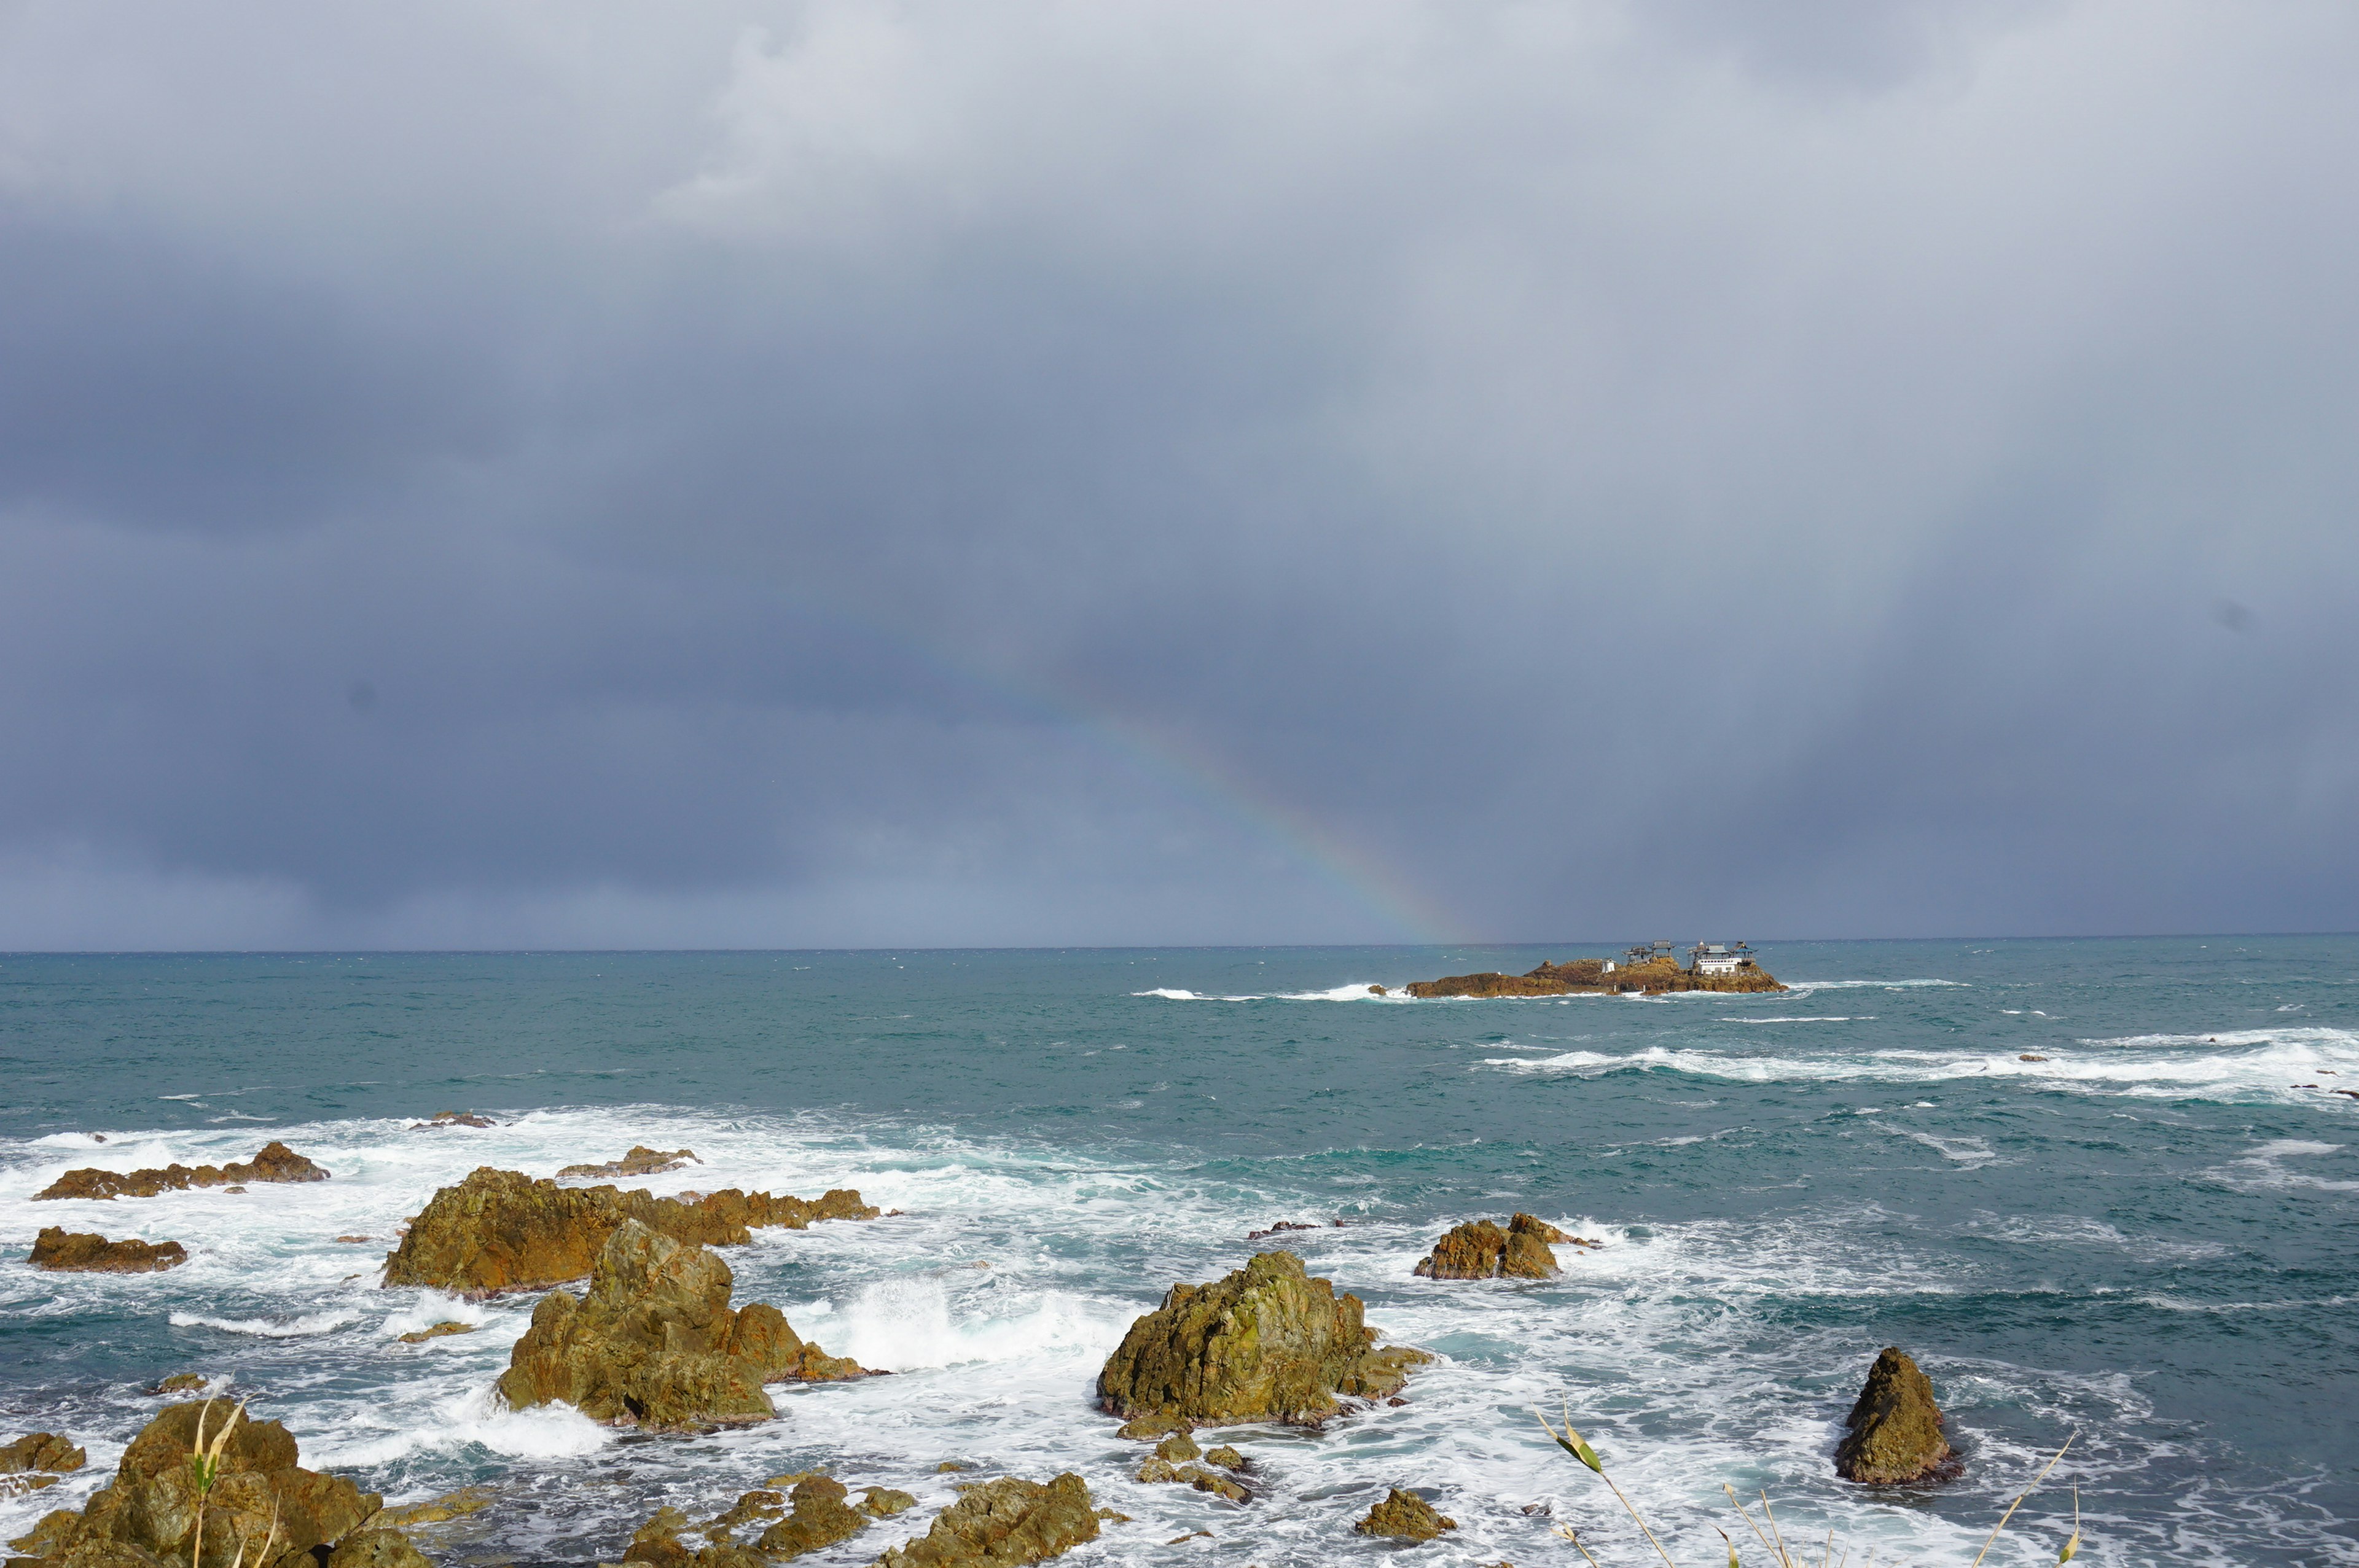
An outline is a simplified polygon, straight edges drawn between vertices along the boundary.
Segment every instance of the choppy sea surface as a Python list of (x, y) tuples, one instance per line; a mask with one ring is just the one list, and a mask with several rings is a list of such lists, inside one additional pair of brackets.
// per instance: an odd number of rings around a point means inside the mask
[[(1715, 1523), (1764, 1562), (1721, 1491), (1769, 1492), (1788, 1535), (1877, 1561), (1966, 1563), (2012, 1497), (2070, 1433), (2079, 1437), (1986, 1561), (2054, 1563), (2077, 1488), (2088, 1563), (2359, 1563), (2359, 938), (1788, 944), (1763, 949), (1786, 994), (1422, 1002), (1371, 997), (1367, 986), (1604, 951), (1592, 947), (731, 954), (0, 957), (0, 1436), (55, 1429), (88, 1444), (91, 1467), (43, 1495), (0, 1499), (0, 1532), (88, 1496), (159, 1402), (143, 1390), (178, 1370), (224, 1376), (324, 1465), (398, 1503), (489, 1482), (495, 1508), (419, 1539), (443, 1563), (610, 1562), (664, 1502), (703, 1518), (770, 1475), (812, 1467), (916, 1492), (924, 1506), (808, 1562), (868, 1563), (954, 1497), (943, 1460), (1040, 1479), (1070, 1468), (1132, 1519), (1069, 1562), (1294, 1564), (1389, 1561), (1397, 1548), (1349, 1531), (1388, 1485), (1421, 1488), (1460, 1529), (1417, 1556), (1432, 1564), (1579, 1563), (1554, 1526), (1573, 1525), (1603, 1565), (1657, 1561), (1601, 1484), (1547, 1443), (1528, 1410), (1564, 1403), (1682, 1566), (1724, 1561)], [(701, 1437), (631, 1435), (558, 1410), (505, 1412), (489, 1397), (532, 1298), (471, 1303), (376, 1284), (382, 1251), (435, 1189), (485, 1163), (544, 1174), (639, 1144), (692, 1148), (704, 1162), (650, 1187), (856, 1188), (904, 1217), (764, 1232), (729, 1255), (740, 1300), (770, 1300), (824, 1346), (896, 1377), (780, 1390), (777, 1422)], [(1245, 1234), (1284, 1219), (1318, 1225), (1282, 1238), (1394, 1338), (1436, 1353), (1408, 1395), (1314, 1432), (1238, 1428), (1260, 1494), (1248, 1507), (1129, 1478), (1141, 1455), (1091, 1403), (1102, 1358), (1174, 1281), (1210, 1281), (1262, 1248)], [(1942, 1397), (1965, 1474), (1944, 1487), (1877, 1492), (1837, 1481), (1829, 1456), (1861, 1377), (1882, 1345), (1914, 1353)], [(1448, 1225), (1522, 1209), (1602, 1242), (1549, 1282), (1432, 1283), (1410, 1271)], [(28, 1200), (63, 1170), (243, 1159), (275, 1136), (331, 1169), (327, 1183), (101, 1202)], [(44, 1224), (185, 1243), (192, 1260), (161, 1276), (42, 1275), (23, 1260)], [(444, 1108), (490, 1114), (495, 1129), (411, 1130)], [(482, 1331), (407, 1346), (397, 1336), (449, 1317)]]

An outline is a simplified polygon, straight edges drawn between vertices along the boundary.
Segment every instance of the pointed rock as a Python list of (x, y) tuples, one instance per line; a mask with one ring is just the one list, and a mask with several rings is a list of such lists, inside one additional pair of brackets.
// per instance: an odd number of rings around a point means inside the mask
[(1941, 1476), (1954, 1468), (1953, 1452), (1943, 1433), (1944, 1418), (1936, 1402), (1930, 1380), (1908, 1356), (1897, 1347), (1886, 1347), (1879, 1355), (1846, 1422), (1846, 1433), (1835, 1452), (1835, 1470), (1845, 1479), (1871, 1485), (1900, 1484)]
[(1443, 1531), (1456, 1530), (1456, 1521), (1440, 1514), (1432, 1506), (1413, 1493), (1395, 1488), (1353, 1527), (1355, 1533), (1422, 1541), (1437, 1539)]

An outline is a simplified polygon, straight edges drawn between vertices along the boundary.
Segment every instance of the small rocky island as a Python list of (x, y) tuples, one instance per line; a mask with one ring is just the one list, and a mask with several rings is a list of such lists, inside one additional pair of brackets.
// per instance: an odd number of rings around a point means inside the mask
[(1669, 942), (1627, 948), (1621, 959), (1580, 958), (1562, 963), (1546, 962), (1522, 975), (1484, 972), (1410, 983), (1404, 989), (1416, 998), (1538, 997), (1574, 994), (1635, 993), (1652, 996), (1679, 991), (1745, 992), (1780, 991), (1788, 989), (1758, 965), (1746, 944), (1696, 944), (1681, 966)]

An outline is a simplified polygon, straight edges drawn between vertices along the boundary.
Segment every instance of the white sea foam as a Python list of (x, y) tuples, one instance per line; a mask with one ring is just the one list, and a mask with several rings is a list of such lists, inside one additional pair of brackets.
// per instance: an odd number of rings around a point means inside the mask
[(1763, 1016), (1723, 1015), (1715, 1022), (1752, 1024), (1758, 1023), (1791, 1023), (1874, 1022), (1874, 1015)]
[(226, 1333), (277, 1338), (310, 1337), (330, 1334), (358, 1321), (358, 1314), (347, 1312), (327, 1312), (277, 1318), (222, 1318), (174, 1310), (168, 1319), (174, 1327), (201, 1327)]

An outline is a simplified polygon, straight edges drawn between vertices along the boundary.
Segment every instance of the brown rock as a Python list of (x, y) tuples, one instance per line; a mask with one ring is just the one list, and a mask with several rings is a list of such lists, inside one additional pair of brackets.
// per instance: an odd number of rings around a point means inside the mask
[(186, 1372), (166, 1376), (149, 1393), (157, 1395), (167, 1395), (201, 1390), (211, 1380), (202, 1375)]
[(864, 1501), (858, 1506), (863, 1512), (878, 1519), (894, 1517), (916, 1506), (917, 1498), (909, 1492), (881, 1487), (864, 1487)]
[[(240, 1417), (229, 1400), (179, 1403), (160, 1412), (125, 1448), (113, 1483), (96, 1493), (80, 1513), (55, 1512), (16, 1545), (35, 1559), (57, 1562), (60, 1568), (231, 1568), (242, 1551), (247, 1568), (315, 1568), (314, 1550), (340, 1541), (379, 1509), (379, 1498), (361, 1493), (350, 1481), (300, 1468), (296, 1442), (278, 1422)], [(229, 1422), (216, 1481), (204, 1499), (201, 1553), (196, 1552), (199, 1495), (190, 1461), (201, 1420), (208, 1447)]]
[(386, 1286), (427, 1286), (478, 1299), (514, 1292), (537, 1291), (587, 1277), (607, 1240), (627, 1218), (681, 1242), (707, 1246), (742, 1245), (751, 1240), (749, 1224), (802, 1227), (816, 1218), (875, 1217), (854, 1192), (833, 1192), (814, 1205), (797, 1198), (725, 1192), (690, 1203), (659, 1198), (644, 1190), (620, 1191), (610, 1185), (572, 1188), (513, 1172), (481, 1166), (458, 1185), (439, 1189), (386, 1259)]
[(1137, 1319), (1102, 1370), (1098, 1387), (1103, 1409), (1127, 1418), (1156, 1414), (1215, 1424), (1269, 1420), (1315, 1426), (1343, 1409), (1339, 1396), (1380, 1398), (1397, 1391), (1412, 1366), (1431, 1360), (1425, 1353), (1402, 1347), (1376, 1349), (1358, 1297), (1335, 1294), (1329, 1280), (1309, 1278), (1299, 1259), (1288, 1251), (1260, 1253), (1245, 1267), (1209, 1285), (1175, 1284), (1158, 1310)]
[(417, 1504), (385, 1510), (371, 1520), (372, 1526), (392, 1529), (442, 1523), (480, 1512), (493, 1506), (495, 1498), (488, 1487), (473, 1486)]
[(493, 1119), (472, 1112), (445, 1110), (438, 1113), (429, 1120), (411, 1125), (410, 1130), (423, 1130), (456, 1127), (484, 1129), (498, 1125)]
[(121, 1173), (90, 1167), (69, 1170), (49, 1187), (34, 1195), (37, 1200), (72, 1198), (112, 1199), (120, 1196), (154, 1196), (167, 1191), (232, 1185), (247, 1183), (297, 1183), (326, 1180), (331, 1173), (276, 1140), (260, 1150), (251, 1162), (192, 1167), (178, 1164)]
[(1457, 1529), (1455, 1521), (1440, 1514), (1430, 1503), (1412, 1493), (1393, 1487), (1385, 1500), (1375, 1505), (1364, 1518), (1353, 1526), (1355, 1533), (1424, 1541), (1438, 1538), (1443, 1531)]
[(1179, 1417), (1150, 1413), (1130, 1421), (1117, 1429), (1116, 1435), (1125, 1439), (1137, 1440), (1157, 1439), (1172, 1433), (1190, 1433), (1196, 1423)]
[(1088, 1488), (1078, 1475), (1065, 1472), (1045, 1485), (1010, 1477), (967, 1488), (959, 1500), (938, 1515), (927, 1536), (887, 1551), (878, 1561), (878, 1568), (984, 1568), (987, 1565), (1027, 1564), (1046, 1561), (1100, 1536), (1100, 1523)]
[(480, 1325), (447, 1320), (436, 1324), (426, 1329), (403, 1334), (398, 1336), (403, 1344), (419, 1344), (434, 1338), (475, 1332)]
[(428, 1559), (402, 1534), (392, 1529), (375, 1528), (353, 1532), (336, 1544), (327, 1558), (325, 1568), (431, 1568)]
[(82, 1469), (86, 1462), (86, 1452), (65, 1438), (48, 1433), (34, 1433), (0, 1447), (0, 1474), (17, 1474), (32, 1472), (69, 1473)]
[(1561, 964), (1546, 962), (1521, 976), (1489, 971), (1410, 983), (1404, 989), (1416, 998), (1484, 998), (1636, 991), (1651, 995), (1673, 991), (1745, 993), (1781, 991), (1788, 989), (1764, 970), (1749, 963), (1733, 972), (1702, 974), (1680, 967), (1667, 956), (1645, 964), (1622, 966), (1609, 972), (1600, 959), (1578, 959)]
[(644, 1176), (666, 1173), (683, 1168), (690, 1163), (702, 1163), (691, 1150), (684, 1148), (674, 1152), (662, 1152), (644, 1146), (634, 1146), (623, 1158), (601, 1164), (577, 1164), (560, 1168), (558, 1178)]
[(1249, 1462), (1236, 1448), (1228, 1445), (1215, 1446), (1203, 1455), (1207, 1464), (1234, 1472), (1246, 1469)]
[(1146, 1459), (1134, 1477), (1141, 1483), (1163, 1483), (1186, 1484), (1200, 1491), (1218, 1495), (1240, 1504), (1249, 1501), (1251, 1494), (1241, 1484), (1196, 1464), (1179, 1465), (1158, 1454)]
[(797, 1483), (791, 1494), (792, 1510), (789, 1516), (766, 1529), (757, 1541), (758, 1550), (768, 1556), (790, 1558), (846, 1540), (866, 1527), (868, 1517), (844, 1502), (846, 1488), (839, 1482), (825, 1476), (811, 1476)]
[(1415, 1267), (1416, 1275), (1441, 1280), (1485, 1279), (1497, 1277), (1548, 1278), (1560, 1271), (1549, 1243), (1572, 1240), (1566, 1233), (1527, 1214), (1517, 1213), (1505, 1230), (1490, 1220), (1469, 1221), (1453, 1228), (1438, 1241), (1433, 1251)]
[(725, 1261), (703, 1248), (683, 1244), (626, 1219), (603, 1248), (585, 1298), (553, 1290), (538, 1306), (497, 1389), (515, 1409), (555, 1401), (573, 1404), (595, 1420), (677, 1430), (760, 1422), (777, 1413), (762, 1388), (766, 1382), (865, 1375), (863, 1369), (802, 1341), (775, 1309), (757, 1303), (739, 1313), (728, 1305), (734, 1281)]
[(98, 1233), (70, 1233), (59, 1227), (48, 1227), (39, 1231), (28, 1259), (34, 1267), (53, 1271), (101, 1271), (125, 1273), (161, 1271), (187, 1261), (186, 1249), (174, 1240), (154, 1245), (136, 1238), (111, 1242)]
[(1202, 1456), (1202, 1451), (1187, 1433), (1173, 1433), (1161, 1440), (1154, 1450), (1157, 1457), (1174, 1464), (1198, 1459)]
[(1836, 1450), (1835, 1468), (1843, 1478), (1870, 1485), (1894, 1485), (1938, 1477), (1952, 1469), (1953, 1453), (1943, 1433), (1944, 1421), (1929, 1379), (1908, 1355), (1896, 1347), (1886, 1347), (1880, 1353), (1845, 1423), (1846, 1433)]

